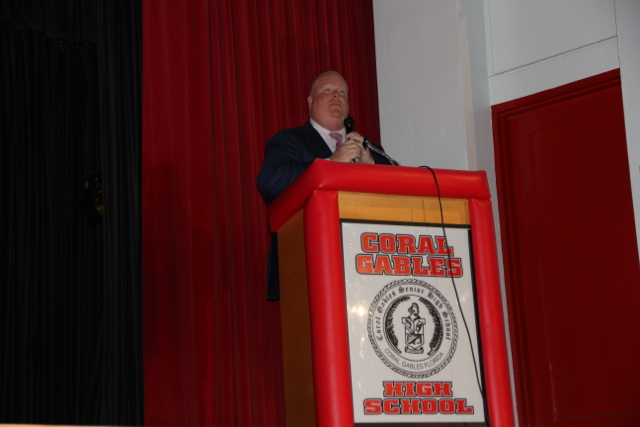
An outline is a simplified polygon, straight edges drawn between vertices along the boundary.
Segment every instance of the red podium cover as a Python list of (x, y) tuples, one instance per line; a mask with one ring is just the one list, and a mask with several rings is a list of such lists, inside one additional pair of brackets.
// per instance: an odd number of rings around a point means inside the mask
[[(344, 266), (342, 251), (341, 221), (352, 217), (368, 218), (367, 208), (375, 217), (377, 211), (392, 212), (397, 205), (436, 198), (463, 205), (473, 234), (472, 248), (475, 277), (478, 319), (482, 352), (481, 356), (488, 421), (495, 427), (513, 427), (514, 421), (495, 240), (490, 194), (484, 172), (434, 170), (437, 182), (429, 169), (375, 165), (347, 164), (317, 159), (269, 208), (269, 224), (271, 231), (278, 231), (281, 257), (283, 344), (288, 424), (302, 423), (301, 417), (314, 413), (318, 427), (353, 426), (354, 422)], [(375, 196), (374, 204), (386, 197), (392, 197), (386, 208), (372, 208), (368, 202), (356, 205), (369, 196)], [(313, 407), (305, 411), (302, 404), (289, 402), (299, 399), (307, 391), (313, 400)], [(357, 200), (355, 209), (342, 208), (340, 200)], [(441, 223), (439, 218), (417, 222)], [(292, 406), (301, 406), (297, 416)], [(298, 229), (300, 238), (291, 237)], [(308, 369), (310, 373), (306, 379), (303, 371)]]

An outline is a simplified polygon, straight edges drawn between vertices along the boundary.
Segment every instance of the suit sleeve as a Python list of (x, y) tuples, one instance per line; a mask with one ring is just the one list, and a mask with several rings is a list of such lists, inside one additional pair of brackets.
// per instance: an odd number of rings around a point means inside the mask
[(261, 194), (267, 204), (272, 202), (299, 176), (310, 166), (314, 159), (305, 158), (303, 147), (301, 142), (294, 133), (284, 131), (276, 134), (269, 140), (265, 149), (265, 153), (263, 166), (258, 176), (258, 187)]

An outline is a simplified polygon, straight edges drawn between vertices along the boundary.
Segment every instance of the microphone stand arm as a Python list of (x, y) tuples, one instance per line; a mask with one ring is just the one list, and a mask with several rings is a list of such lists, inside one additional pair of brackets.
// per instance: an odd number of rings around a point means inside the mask
[(372, 150), (378, 154), (384, 157), (394, 166), (400, 166), (400, 164), (394, 160), (382, 150), (377, 149), (369, 139), (365, 137), (363, 144), (363, 148), (368, 148)]

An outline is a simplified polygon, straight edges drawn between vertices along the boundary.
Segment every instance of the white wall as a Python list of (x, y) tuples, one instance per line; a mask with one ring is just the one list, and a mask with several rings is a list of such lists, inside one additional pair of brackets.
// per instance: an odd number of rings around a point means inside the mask
[[(493, 105), (515, 99), (608, 71), (619, 67), (614, 0), (453, 0), (374, 0), (374, 17), (381, 126), (381, 142), (402, 164), (410, 166), (425, 165), (455, 169), (476, 169), (493, 165), (483, 152), (478, 146), (489, 135), (476, 127), (491, 127), (482, 108), (486, 101)], [(489, 95), (484, 94), (488, 79)], [(487, 33), (478, 35), (478, 28)]]
[(381, 132), (381, 142), (393, 158), (407, 166), (427, 165), (432, 167), (455, 169), (467, 169), (467, 150), (464, 123), (461, 72), (459, 65), (456, 2), (447, 0), (427, 1), (398, 1), (374, 0), (374, 19)]
[(516, 99), (618, 68), (618, 56), (614, 0), (539, 0), (535, 1), (517, 0), (487, 0), (486, 26), (487, 30), (491, 99), (493, 105)]
[(491, 42), (493, 54), (491, 62), (492, 74), (501, 73), (565, 53), (581, 47), (591, 45), (616, 36), (614, 5), (613, 0), (539, 0), (533, 1), (489, 0), (489, 9)]
[(640, 252), (640, 119), (640, 0), (616, 0), (616, 17), (620, 63), (620, 69), (622, 86), (628, 154), (636, 225), (636, 236), (638, 236), (639, 254)]

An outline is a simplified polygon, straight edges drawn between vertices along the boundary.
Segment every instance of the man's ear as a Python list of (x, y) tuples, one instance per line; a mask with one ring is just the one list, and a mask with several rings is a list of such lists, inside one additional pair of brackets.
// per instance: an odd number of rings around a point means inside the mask
[(313, 99), (313, 96), (309, 95), (308, 98), (308, 107), (310, 111), (312, 103)]

